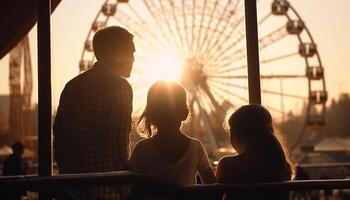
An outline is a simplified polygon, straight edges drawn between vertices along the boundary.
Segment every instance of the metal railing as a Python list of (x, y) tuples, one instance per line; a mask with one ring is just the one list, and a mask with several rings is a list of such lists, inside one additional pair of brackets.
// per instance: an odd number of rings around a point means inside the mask
[(182, 194), (207, 193), (220, 193), (247, 190), (281, 190), (288, 191), (309, 190), (332, 189), (350, 189), (350, 179), (336, 179), (320, 180), (290, 181), (282, 182), (260, 183), (238, 184), (204, 184), (188, 186), (184, 187), (152, 178), (130, 171), (118, 171), (114, 172), (93, 173), (75, 174), (69, 174), (45, 177), (39, 176), (24, 176), (0, 177), (0, 194), (6, 192), (15, 190), (40, 191), (52, 191), (65, 188), (70, 188), (86, 186), (113, 185), (121, 185), (126, 184), (131, 185), (146, 184), (150, 186), (156, 186), (163, 189), (157, 191), (164, 193), (172, 194), (181, 192)]

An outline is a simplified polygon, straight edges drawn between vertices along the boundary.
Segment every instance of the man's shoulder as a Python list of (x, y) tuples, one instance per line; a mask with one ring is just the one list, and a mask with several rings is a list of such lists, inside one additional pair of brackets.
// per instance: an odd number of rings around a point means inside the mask
[(20, 161), (20, 159), (12, 154), (10, 155), (5, 159), (4, 164), (4, 165), (8, 164), (12, 163), (11, 164), (18, 161), (19, 159)]
[(78, 75), (67, 82), (65, 87), (68, 88), (74, 87), (76, 86), (81, 87), (82, 84), (99, 84), (103, 85), (107, 87), (109, 86), (111, 87), (122, 88), (126, 90), (132, 90), (132, 88), (129, 82), (124, 78), (120, 76), (114, 74), (108, 73), (102, 73), (98, 71), (91, 69), (90, 69)]

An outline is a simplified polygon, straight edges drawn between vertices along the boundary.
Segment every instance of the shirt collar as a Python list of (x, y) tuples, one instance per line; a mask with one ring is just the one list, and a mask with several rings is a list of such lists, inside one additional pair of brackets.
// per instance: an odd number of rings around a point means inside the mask
[(99, 73), (104, 73), (111, 74), (116, 76), (121, 77), (116, 71), (111, 68), (113, 67), (108, 65), (108, 64), (98, 61), (96, 62), (95, 62), (92, 69)]

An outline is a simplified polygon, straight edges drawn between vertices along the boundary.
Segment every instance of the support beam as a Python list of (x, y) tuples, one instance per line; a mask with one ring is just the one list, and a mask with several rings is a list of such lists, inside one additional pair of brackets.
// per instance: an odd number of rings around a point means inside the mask
[(246, 32), (247, 55), (248, 73), (249, 99), (249, 104), (261, 104), (260, 82), (259, 61), (259, 47), (258, 40), (257, 19), (256, 0), (245, 0), (245, 10)]
[[(52, 115), (51, 110), (51, 69), (50, 36), (50, 24), (51, 4), (51, 0), (37, 0), (38, 17), (37, 26), (38, 56), (38, 131), (39, 161), (38, 165), (39, 172), (39, 176), (52, 176), (52, 151), (51, 128), (51, 119)], [(39, 199), (46, 199), (45, 195), (41, 195)]]

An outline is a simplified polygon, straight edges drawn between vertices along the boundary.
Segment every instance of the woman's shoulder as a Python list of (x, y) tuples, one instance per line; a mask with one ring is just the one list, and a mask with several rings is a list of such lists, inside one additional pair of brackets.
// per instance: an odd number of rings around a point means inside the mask
[(241, 157), (243, 156), (239, 155), (229, 155), (231, 156), (226, 156), (222, 157), (219, 161), (218, 166), (224, 167), (228, 166), (227, 167), (231, 168), (237, 166), (237, 164), (241, 164), (242, 159)]
[(147, 138), (143, 139), (137, 142), (133, 151), (133, 153), (136, 153), (143, 152), (148, 149), (149, 149), (149, 145), (150, 147), (152, 140), (151, 142), (151, 138)]
[(188, 138), (190, 145), (190, 150), (197, 152), (201, 154), (202, 154), (205, 150), (203, 143), (199, 140), (195, 138), (189, 137), (191, 136), (185, 136)]
[(225, 156), (220, 159), (216, 170), (216, 175), (219, 182), (224, 183), (229, 183), (233, 181), (231, 180), (236, 180), (236, 174), (239, 174), (240, 169), (239, 169), (241, 166), (241, 161), (240, 155), (235, 155), (237, 156)]
[(203, 147), (203, 143), (199, 140), (195, 138), (185, 135), (186, 137), (192, 145), (193, 146), (197, 147), (198, 149), (199, 147), (202, 148)]

